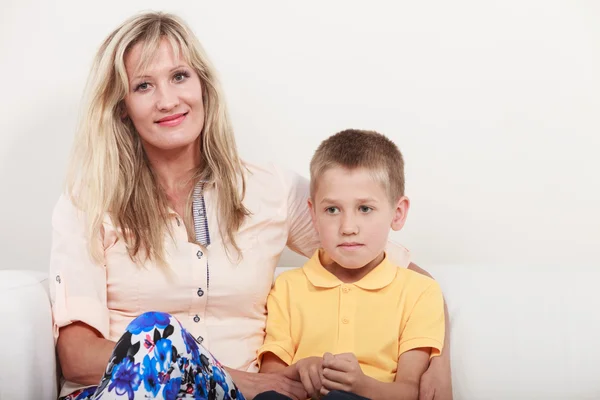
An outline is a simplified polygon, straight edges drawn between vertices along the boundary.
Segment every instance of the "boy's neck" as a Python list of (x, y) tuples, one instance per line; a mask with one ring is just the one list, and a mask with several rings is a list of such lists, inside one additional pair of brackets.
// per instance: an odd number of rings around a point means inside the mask
[(361, 268), (353, 269), (349, 269), (342, 266), (329, 257), (325, 251), (322, 248), (319, 252), (319, 260), (324, 268), (335, 276), (341, 281), (345, 283), (354, 283), (359, 281), (367, 275), (379, 265), (385, 259), (385, 252), (383, 252), (370, 262)]

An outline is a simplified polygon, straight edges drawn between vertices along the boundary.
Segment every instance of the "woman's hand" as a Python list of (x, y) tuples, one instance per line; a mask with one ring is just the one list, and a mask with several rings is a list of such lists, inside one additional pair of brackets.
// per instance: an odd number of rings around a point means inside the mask
[(226, 368), (227, 371), (231, 376), (235, 384), (247, 400), (251, 400), (258, 394), (269, 391), (275, 391), (289, 397), (293, 400), (305, 400), (308, 396), (306, 390), (301, 382), (294, 380), (296, 374), (295, 367), (291, 366), (277, 372), (269, 373), (255, 373), (240, 371), (234, 369)]

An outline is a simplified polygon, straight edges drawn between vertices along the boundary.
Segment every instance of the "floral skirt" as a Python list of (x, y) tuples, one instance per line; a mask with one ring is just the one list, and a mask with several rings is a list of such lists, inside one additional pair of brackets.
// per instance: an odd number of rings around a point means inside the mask
[(161, 399), (244, 400), (228, 373), (224, 370), (223, 366), (184, 329), (178, 320), (168, 314), (156, 312), (148, 312), (132, 321), (116, 345), (99, 386), (82, 389), (61, 398), (60, 400), (132, 399)]

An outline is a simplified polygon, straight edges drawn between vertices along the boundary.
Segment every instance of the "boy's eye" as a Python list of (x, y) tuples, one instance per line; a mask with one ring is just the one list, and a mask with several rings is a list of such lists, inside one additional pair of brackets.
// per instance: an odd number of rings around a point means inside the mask
[(364, 213), (368, 213), (372, 211), (372, 208), (367, 206), (360, 206), (359, 209), (360, 212)]
[(339, 209), (336, 207), (330, 207), (326, 208), (325, 212), (329, 214), (335, 214), (339, 213)]

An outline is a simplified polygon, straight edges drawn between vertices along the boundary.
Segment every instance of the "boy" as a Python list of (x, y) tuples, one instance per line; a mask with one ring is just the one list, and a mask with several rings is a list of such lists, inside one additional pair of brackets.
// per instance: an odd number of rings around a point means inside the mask
[[(444, 340), (444, 308), (441, 290), (434, 280), (391, 263), (384, 252), (390, 229), (399, 230), (404, 226), (410, 202), (404, 195), (403, 157), (395, 144), (382, 135), (372, 131), (346, 130), (332, 136), (320, 145), (310, 163), (311, 193), (309, 204), (313, 221), (320, 238), (322, 248), (300, 269), (284, 272), (277, 279), (268, 300), (268, 313), (265, 342), (259, 351), (262, 372), (273, 372), (287, 368), (302, 382), (309, 396), (316, 398), (324, 395), (326, 399), (418, 399), (420, 377), (428, 367), (430, 358), (441, 353)], [(256, 398), (287, 398), (273, 391)]]

